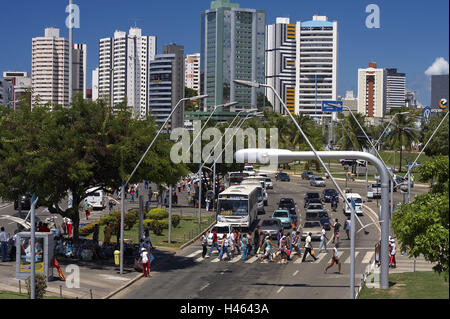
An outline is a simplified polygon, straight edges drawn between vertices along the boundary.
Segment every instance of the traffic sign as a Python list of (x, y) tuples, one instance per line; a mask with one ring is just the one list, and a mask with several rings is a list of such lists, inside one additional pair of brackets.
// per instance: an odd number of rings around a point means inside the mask
[(427, 106), (427, 107), (424, 108), (422, 116), (424, 116), (422, 117), (428, 120), (431, 114), (431, 108)]
[(343, 111), (343, 102), (341, 101), (323, 101), (322, 104), (322, 112), (337, 112), (342, 113)]

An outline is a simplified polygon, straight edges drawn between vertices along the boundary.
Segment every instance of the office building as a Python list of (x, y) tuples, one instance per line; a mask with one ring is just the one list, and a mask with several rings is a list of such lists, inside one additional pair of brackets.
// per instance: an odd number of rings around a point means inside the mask
[[(354, 92), (352, 91), (347, 91), (345, 97), (341, 98), (338, 98), (338, 100), (342, 101), (344, 106), (348, 107), (353, 113), (359, 112), (358, 111), (358, 100), (355, 96), (354, 98)], [(343, 112), (345, 116), (349, 115), (349, 113), (348, 109), (344, 108)]]
[(326, 113), (322, 114), (322, 101), (335, 101), (337, 98), (337, 69), (338, 47), (338, 25), (336, 21), (330, 22), (326, 16), (322, 16), (314, 15), (312, 21), (297, 22), (296, 35), (297, 33), (297, 48), (295, 104), (295, 114), (304, 113), (316, 117), (330, 117), (332, 114)]
[(87, 95), (86, 88), (87, 90), (86, 84), (87, 62), (87, 44), (73, 44), (72, 69), (72, 78), (73, 94), (82, 93), (83, 98), (86, 99)]
[(69, 107), (69, 44), (67, 39), (60, 37), (59, 33), (59, 29), (53, 28), (45, 28), (45, 37), (37, 37), (32, 39), (32, 99), (33, 107), (37, 103), (43, 105), (49, 103), (52, 105), (61, 105), (65, 107)]
[(8, 81), (4, 79), (0, 79), (0, 105), (7, 106), (11, 107), (11, 103), (10, 105), (11, 99), (11, 90), (12, 92), (11, 82)]
[(232, 3), (228, 0), (211, 1), (211, 8), (201, 13), (201, 94), (207, 94), (208, 98), (204, 100), (205, 111), (216, 105), (220, 105), (231, 102), (238, 102), (240, 108), (249, 108), (264, 107), (264, 90), (237, 85), (233, 81), (237, 79), (250, 81), (265, 82), (265, 35), (266, 13), (262, 10), (240, 8), (239, 4)]
[[(276, 24), (268, 25), (266, 29), (266, 83), (272, 86), (279, 93), (281, 98), (285, 103), (291, 113), (295, 113), (295, 96), (296, 74), (296, 62), (297, 28), (296, 24), (290, 24), (290, 18), (276, 18)], [(274, 111), (283, 114), (285, 113), (284, 109), (280, 102), (271, 89), (267, 89), (266, 94), (268, 101), (272, 104)]]
[(449, 98), (449, 74), (445, 74), (447, 75), (432, 75), (431, 78), (431, 108), (439, 108), (439, 103), (441, 99), (446, 99), (448, 102)]
[(200, 63), (201, 63), (200, 58), (200, 53), (195, 53), (197, 54), (192, 54), (186, 55), (185, 64), (185, 85), (186, 87), (194, 90), (199, 94), (200, 94)]
[(143, 36), (141, 28), (130, 28), (129, 33), (118, 31), (114, 32), (114, 37), (100, 39), (99, 44), (99, 52), (98, 91), (99, 97), (106, 99), (112, 100), (112, 105), (120, 104), (126, 100), (127, 104), (133, 110), (133, 116), (140, 118), (146, 118), (148, 110), (148, 94), (149, 86), (148, 79), (149, 75), (148, 73), (150, 62), (155, 58), (156, 50), (156, 36)]
[(385, 68), (386, 78), (385, 88), (386, 98), (386, 112), (390, 113), (393, 110), (398, 109), (405, 106), (406, 94), (406, 78), (405, 73), (398, 73), (396, 68)]
[(98, 67), (92, 71), (92, 101), (97, 101), (97, 100), (99, 97), (99, 69)]
[(7, 72), (3, 72), (3, 78), (10, 83), (10, 99), (9, 103), (10, 107), (16, 110), (22, 107), (23, 99), (25, 98), (27, 91), (30, 91), (29, 100), (27, 101), (28, 105), (31, 105), (31, 93), (32, 81), (30, 77), (27, 72), (5, 71)]
[(405, 100), (405, 106), (409, 109), (416, 109), (418, 108), (417, 93), (416, 91), (412, 90), (406, 89)]
[(358, 112), (369, 117), (374, 117), (383, 118), (385, 114), (386, 96), (385, 91), (386, 73), (384, 69), (378, 68), (376, 63), (370, 62), (368, 68), (364, 69), (358, 69)]

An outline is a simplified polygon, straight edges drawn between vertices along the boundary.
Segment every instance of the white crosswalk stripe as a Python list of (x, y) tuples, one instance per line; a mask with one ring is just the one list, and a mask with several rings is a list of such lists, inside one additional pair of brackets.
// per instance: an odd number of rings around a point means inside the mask
[(211, 259), (211, 263), (216, 263), (220, 261), (220, 259), (216, 257), (215, 257)]
[(187, 256), (188, 258), (192, 258), (202, 253), (202, 250), (198, 250), (200, 251), (196, 251)]
[[(349, 256), (344, 263), (346, 264), (350, 264), (351, 260), (351, 256)], [(359, 253), (357, 250), (355, 253), (355, 262), (356, 260), (356, 259), (359, 254)]]
[(242, 257), (239, 255), (233, 258), (228, 262), (233, 263), (235, 263), (239, 261), (239, 259), (240, 261)]
[(194, 261), (198, 263), (203, 261), (206, 260), (202, 257), (200, 257), (196, 259), (196, 260)]
[(259, 257), (255, 256), (249, 259), (250, 260), (245, 261), (246, 264), (250, 264), (258, 260), (258, 258)]
[(331, 256), (330, 255), (322, 252), (322, 253), (315, 257), (319, 258), (314, 262), (316, 263), (320, 263), (324, 258), (327, 259)]
[(366, 264), (370, 263), (371, 260), (375, 253), (373, 251), (371, 252), (367, 252), (364, 257), (362, 261), (362, 264)]

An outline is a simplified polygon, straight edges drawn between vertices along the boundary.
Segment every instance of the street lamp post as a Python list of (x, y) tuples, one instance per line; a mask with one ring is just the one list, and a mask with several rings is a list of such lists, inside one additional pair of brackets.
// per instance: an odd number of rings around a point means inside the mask
[(166, 126), (169, 121), (176, 110), (181, 103), (188, 100), (193, 101), (205, 98), (208, 96), (206, 95), (202, 95), (189, 98), (184, 98), (179, 101), (173, 109), (161, 127), (152, 141), (144, 154), (136, 166), (126, 182), (122, 183), (121, 194), (121, 202), (122, 200), (121, 209), (121, 227), (120, 234), (121, 232), (120, 245), (120, 274), (123, 274), (124, 240), (124, 235), (123, 237), (124, 229), (124, 215), (125, 217), (124, 209), (125, 189), (125, 185), (127, 185), (130, 181), (148, 153), (158, 137)]
[[(239, 84), (258, 88), (261, 86), (271, 88), (298, 129), (312, 150), (316, 159), (317, 159), (330, 177), (345, 202), (351, 209), (352, 221), (355, 217), (355, 209), (349, 202), (328, 169), (319, 155), (301, 128), (295, 120), (294, 116), (289, 111), (286, 105), (276, 90), (272, 86), (255, 82), (244, 81), (240, 80), (234, 80), (234, 82)], [(355, 225), (354, 221), (351, 225), (351, 264), (350, 287), (350, 299), (354, 299), (355, 295), (354, 285), (355, 279)], [(388, 245), (389, 220), (386, 220), (382, 229), (382, 239), (386, 239), (382, 245), (381, 258), (385, 257), (387, 263), (388, 253), (387, 243)], [(381, 280), (383, 288), (388, 289), (388, 268), (385, 273), (382, 273)], [(388, 187), (382, 183), (381, 187)], [(358, 221), (362, 224), (358, 217)]]

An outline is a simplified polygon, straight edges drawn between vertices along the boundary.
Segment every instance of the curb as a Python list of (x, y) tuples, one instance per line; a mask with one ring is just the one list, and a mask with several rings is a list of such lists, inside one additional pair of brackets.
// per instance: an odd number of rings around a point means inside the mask
[(125, 289), (136, 282), (145, 275), (142, 273), (141, 273), (133, 279), (124, 285), (120, 287), (108, 295), (102, 298), (103, 299), (109, 299), (121, 291)]
[(210, 225), (198, 235), (194, 238), (189, 241), (181, 246), (179, 249), (180, 250), (181, 250), (188, 246), (200, 238), (204, 232), (211, 228), (216, 224), (216, 221), (215, 221)]

